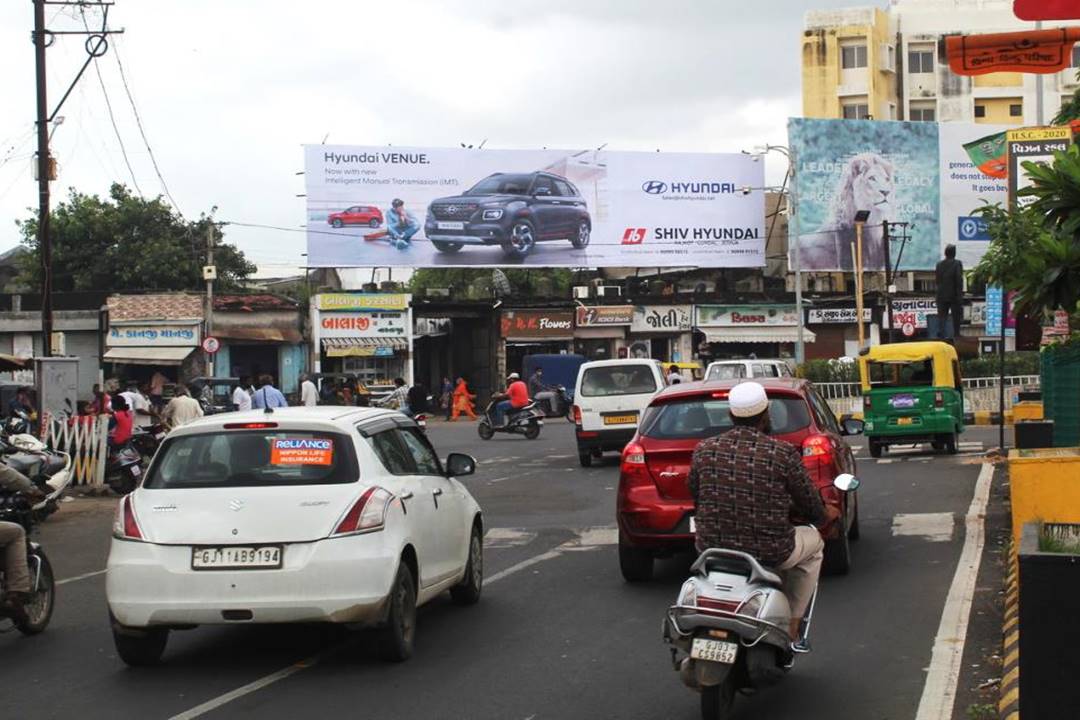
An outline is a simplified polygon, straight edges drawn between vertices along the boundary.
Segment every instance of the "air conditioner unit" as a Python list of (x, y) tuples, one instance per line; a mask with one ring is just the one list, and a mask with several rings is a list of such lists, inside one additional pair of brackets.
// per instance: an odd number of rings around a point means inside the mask
[(574, 299), (587, 299), (590, 297), (589, 286), (573, 286), (572, 291), (572, 295)]
[(621, 297), (621, 287), (617, 286), (598, 286), (596, 289), (596, 293), (597, 297)]

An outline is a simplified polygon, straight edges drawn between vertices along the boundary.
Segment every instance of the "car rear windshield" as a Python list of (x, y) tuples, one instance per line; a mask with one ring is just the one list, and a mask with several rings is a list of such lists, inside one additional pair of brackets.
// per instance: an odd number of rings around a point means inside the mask
[(736, 364), (713, 365), (708, 372), (708, 380), (714, 380), (737, 379), (746, 377), (746, 369), (744, 364)]
[(908, 362), (877, 362), (871, 361), (867, 363), (871, 387), (895, 387), (928, 386), (933, 385), (933, 365), (931, 360), (927, 360)]
[[(643, 436), (656, 439), (700, 439), (717, 435), (733, 427), (727, 400), (708, 397), (698, 397), (655, 405), (647, 408), (640, 425), (640, 431)], [(810, 424), (810, 416), (807, 404), (802, 398), (792, 397), (770, 398), (769, 409), (773, 435), (783, 435), (801, 430)]]
[(231, 431), (227, 430), (209, 434), (189, 435), (167, 439), (151, 466), (144, 487), (156, 489), (342, 484), (357, 481), (359, 476), (352, 444), (346, 436), (332, 433), (282, 430), (257, 430)]
[(478, 195), (509, 194), (525, 195), (529, 188), (534, 176), (528, 175), (499, 175), (485, 178), (463, 194), (467, 196)]
[(657, 390), (655, 374), (651, 367), (641, 364), (634, 365), (604, 366), (589, 368), (584, 371), (581, 384), (581, 394), (585, 397), (602, 397), (652, 393)]

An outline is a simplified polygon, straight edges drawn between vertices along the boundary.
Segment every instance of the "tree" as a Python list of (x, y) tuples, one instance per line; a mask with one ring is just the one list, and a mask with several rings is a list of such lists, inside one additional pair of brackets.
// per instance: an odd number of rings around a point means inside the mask
[[(215, 239), (214, 259), (218, 286), (225, 290), (236, 288), (255, 268), (234, 245), (221, 242), (222, 234), (210, 215), (201, 215), (198, 220), (188, 221), (180, 217), (161, 198), (147, 199), (133, 195), (124, 184), (112, 184), (108, 198), (80, 193), (72, 189), (67, 200), (57, 205), (50, 215), (50, 231), (52, 242), (53, 289), (57, 291), (100, 291), (115, 292), (141, 290), (175, 291), (200, 289), (203, 283), (202, 267), (207, 264), (207, 235), (212, 229)], [(38, 245), (36, 218), (18, 222), (24, 245), (31, 251), (22, 262), (22, 281), (34, 287), (41, 286), (40, 249)]]

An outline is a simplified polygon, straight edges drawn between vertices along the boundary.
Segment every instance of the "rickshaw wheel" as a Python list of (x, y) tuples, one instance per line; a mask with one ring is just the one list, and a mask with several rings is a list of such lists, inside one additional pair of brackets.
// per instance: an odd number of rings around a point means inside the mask
[(871, 440), (869, 443), (869, 450), (871, 457), (876, 458), (881, 458), (883, 450), (883, 446), (876, 442)]

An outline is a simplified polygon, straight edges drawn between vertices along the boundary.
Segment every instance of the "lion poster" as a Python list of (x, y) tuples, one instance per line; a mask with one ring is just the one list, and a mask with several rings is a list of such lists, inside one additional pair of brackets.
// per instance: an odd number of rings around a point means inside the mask
[(904, 271), (933, 269), (939, 259), (940, 237), (939, 137), (937, 123), (792, 118), (789, 122), (789, 142), (796, 165), (794, 187), (797, 198), (797, 218), (790, 226), (792, 250), (797, 233), (802, 270), (853, 271), (852, 247), (855, 240), (854, 218), (857, 211), (866, 210), (870, 213), (863, 232), (863, 263), (865, 271), (884, 270), (883, 223), (907, 222), (910, 238), (900, 258), (901, 243), (892, 243), (892, 267)]

